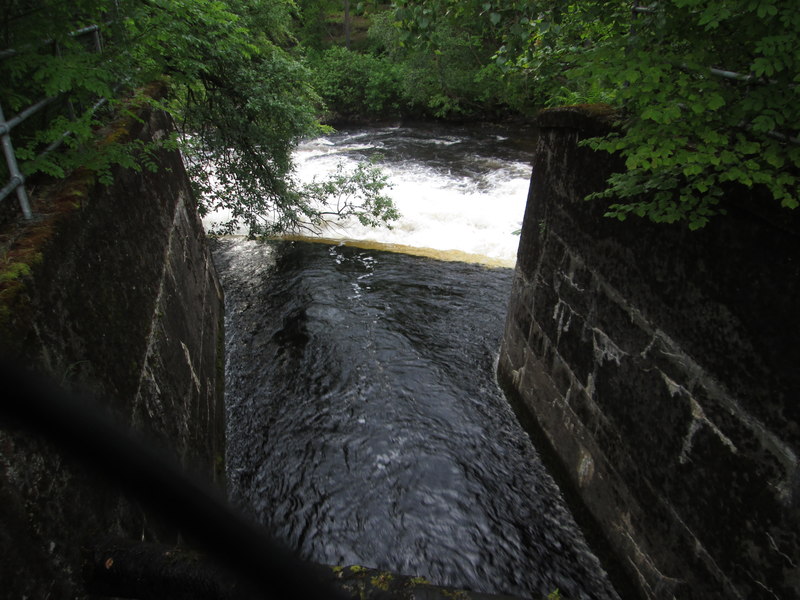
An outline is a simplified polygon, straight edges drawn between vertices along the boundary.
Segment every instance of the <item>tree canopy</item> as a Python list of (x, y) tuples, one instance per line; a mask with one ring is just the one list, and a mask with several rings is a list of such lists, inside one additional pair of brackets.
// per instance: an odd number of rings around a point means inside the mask
[(465, 28), (495, 43), (494, 62), (512, 78), (523, 78), (547, 105), (605, 101), (619, 109), (619, 132), (589, 142), (595, 149), (622, 153), (627, 170), (610, 178), (607, 190), (594, 196), (612, 201), (608, 214), (621, 219), (633, 214), (661, 222), (685, 222), (692, 228), (702, 227), (713, 215), (725, 212), (723, 197), (728, 185), (761, 186), (783, 207), (797, 208), (800, 162), (800, 14), (792, 0), (656, 0), (647, 4), (628, 0), (565, 2), (550, 0), (397, 0), (396, 20), (407, 37), (438, 51), (437, 31), (446, 28)]
[[(27, 171), (59, 175), (79, 165), (91, 166), (104, 178), (114, 163), (139, 168), (153, 167), (151, 146), (112, 145), (99, 149), (90, 143), (103, 118), (96, 101), (105, 97), (113, 109), (124, 110), (123, 98), (154, 78), (168, 78), (171, 94), (161, 103), (180, 124), (182, 148), (205, 209), (227, 208), (233, 219), (228, 229), (244, 222), (254, 234), (315, 225), (331, 208), (319, 194), (324, 185), (303, 192), (292, 179), (291, 149), (302, 137), (322, 131), (317, 121), (326, 104), (338, 116), (500, 118), (513, 113), (529, 115), (544, 106), (603, 102), (617, 110), (616, 132), (587, 142), (593, 149), (620, 153), (627, 169), (609, 178), (607, 189), (593, 197), (609, 204), (608, 215), (622, 219), (632, 215), (698, 228), (725, 211), (724, 194), (732, 184), (762, 189), (778, 206), (797, 208), (800, 167), (800, 16), (792, 0), (627, 0), (564, 2), (553, 0), (404, 0), (352, 3), (353, 17), (359, 19), (358, 53), (336, 46), (346, 9), (343, 0), (6, 0), (0, 27), (4, 47), (16, 49), (15, 56), (0, 61), (0, 101), (8, 114), (46, 97), (55, 98), (46, 121), (30, 120), (20, 150)], [(383, 220), (395, 215), (381, 192), (386, 182), (377, 170), (364, 167), (352, 179), (362, 182), (343, 212)], [(76, 30), (102, 23), (103, 51), (99, 53)], [(37, 158), (38, 151), (66, 133), (66, 151)]]
[[(157, 144), (180, 145), (203, 210), (227, 209), (232, 217), (223, 230), (230, 231), (242, 223), (254, 234), (318, 226), (321, 216), (335, 212), (315, 187), (306, 194), (292, 177), (291, 151), (301, 138), (322, 131), (317, 119), (319, 99), (309, 82), (308, 72), (290, 50), (294, 44), (291, 31), (294, 4), (289, 0), (6, 0), (0, 23), (3, 44), (13, 55), (0, 62), (0, 101), (7, 112), (18, 111), (44, 98), (53, 98), (50, 111), (14, 134), (25, 174), (41, 172), (59, 177), (79, 166), (91, 167), (106, 181), (114, 164), (135, 168), (156, 168), (152, 153)], [(113, 111), (125, 110), (132, 94), (155, 79), (167, 79), (170, 91), (167, 99), (140, 98), (172, 113), (179, 125), (181, 139), (144, 144), (138, 142), (94, 144), (95, 130), (106, 122), (107, 114), (97, 108), (102, 98)], [(382, 192), (386, 180), (379, 171), (364, 167), (351, 179), (356, 185), (347, 203), (339, 204), (338, 216), (354, 214), (370, 219), (393, 219), (393, 208)], [(92, 25), (100, 25), (102, 52), (87, 36), (75, 34)], [(39, 156), (40, 149), (63, 138), (65, 150)]]

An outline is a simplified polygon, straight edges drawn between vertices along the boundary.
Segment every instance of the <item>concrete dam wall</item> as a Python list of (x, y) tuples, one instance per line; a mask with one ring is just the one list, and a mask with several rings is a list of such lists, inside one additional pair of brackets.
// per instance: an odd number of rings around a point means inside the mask
[[(121, 423), (147, 435), (155, 444), (170, 450), (186, 468), (222, 483), (224, 472), (224, 425), (222, 353), (223, 298), (179, 153), (163, 151), (158, 158), (158, 172), (118, 171), (111, 186), (96, 185), (90, 173), (77, 173), (33, 206), (38, 219), (28, 224), (6, 224), (5, 278), (0, 279), (0, 357), (17, 361), (55, 379), (62, 387), (89, 393)], [(144, 540), (174, 541), (174, 530), (152, 519), (115, 490), (64, 457), (41, 438), (6, 427), (0, 431), (0, 574), (6, 598), (65, 598), (80, 595), (81, 548), (99, 536), (109, 535)], [(146, 111), (139, 120), (120, 121), (112, 133), (148, 140), (168, 135), (173, 125), (163, 113)]]
[(800, 440), (800, 313), (800, 214), (774, 207), (750, 190), (732, 190), (725, 201), (729, 213), (694, 233), (684, 226), (658, 225), (634, 218), (622, 223), (602, 216), (603, 206), (582, 200), (588, 193), (602, 189), (605, 178), (621, 166), (616, 158), (578, 146), (579, 140), (604, 133), (610, 127), (585, 108), (543, 112), (499, 369), (499, 380), (520, 412), (533, 416), (535, 427), (557, 458), (565, 481), (578, 497), (640, 595), (645, 598), (787, 599), (800, 597), (800, 480), (797, 457)]

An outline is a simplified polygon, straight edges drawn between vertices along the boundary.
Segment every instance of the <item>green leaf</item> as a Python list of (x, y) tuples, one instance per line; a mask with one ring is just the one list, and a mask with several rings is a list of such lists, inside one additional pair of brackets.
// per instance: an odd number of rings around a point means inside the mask
[(716, 93), (711, 93), (706, 99), (706, 104), (710, 110), (717, 110), (726, 104), (725, 99), (720, 94)]

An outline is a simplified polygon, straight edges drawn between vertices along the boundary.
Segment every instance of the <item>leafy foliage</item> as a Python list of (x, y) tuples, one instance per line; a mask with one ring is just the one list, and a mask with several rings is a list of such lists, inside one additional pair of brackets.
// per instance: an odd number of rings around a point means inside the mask
[[(41, 172), (60, 177), (80, 165), (98, 170), (101, 180), (108, 180), (113, 164), (139, 169), (156, 167), (152, 156), (157, 145), (175, 146), (176, 139), (153, 144), (111, 142), (99, 147), (94, 141), (97, 129), (106, 123), (108, 115), (94, 109), (98, 96), (107, 99), (111, 112), (127, 111), (131, 93), (154, 80), (167, 77), (171, 94), (161, 101), (142, 95), (138, 100), (168, 110), (180, 124), (181, 145), (189, 163), (189, 171), (201, 199), (201, 210), (228, 209), (232, 216), (228, 231), (244, 222), (253, 236), (299, 226), (304, 218), (315, 219), (302, 205), (298, 188), (292, 179), (291, 151), (302, 137), (322, 132), (316, 118), (320, 100), (309, 83), (308, 72), (290, 52), (293, 2), (286, 0), (47, 0), (34, 3), (18, 0), (7, 0), (11, 5), (2, 20), (2, 32), (9, 46), (18, 51), (12, 59), (0, 62), (0, 77), (9, 82), (0, 91), (2, 105), (16, 111), (44, 97), (54, 97), (53, 111), (19, 132), (19, 154), (28, 161), (22, 166), (27, 174)], [(97, 23), (102, 24), (103, 52), (97, 52), (91, 37), (71, 35), (75, 30)], [(42, 147), (64, 137), (66, 151), (35, 158)], [(391, 211), (381, 213), (389, 219)]]
[(320, 50), (326, 47), (330, 36), (327, 17), (341, 3), (328, 0), (297, 0), (298, 11), (297, 22), (295, 27), (297, 35), (304, 47), (315, 50)]
[(389, 59), (389, 58), (354, 52), (342, 47), (332, 47), (323, 51), (309, 53), (307, 63), (311, 72), (311, 80), (315, 89), (320, 95), (328, 109), (337, 116), (346, 118), (361, 117), (393, 117), (407, 114), (413, 110), (410, 99), (404, 89), (407, 73), (405, 66)]
[[(17, 55), (0, 63), (0, 101), (7, 111), (17, 111), (46, 96), (55, 98), (45, 113), (15, 131), (26, 173), (42, 172), (57, 176), (86, 164), (107, 180), (112, 164), (152, 169), (155, 146), (136, 143), (99, 148), (91, 142), (111, 111), (128, 111), (121, 99), (148, 81), (167, 75), (172, 93), (163, 103), (181, 124), (183, 148), (206, 209), (226, 208), (256, 233), (268, 230), (256, 212), (275, 214), (275, 222), (293, 228), (304, 214), (292, 176), (291, 149), (304, 136), (319, 132), (320, 97), (340, 116), (432, 115), (442, 117), (499, 115), (510, 109), (524, 113), (543, 105), (607, 101), (618, 109), (619, 127), (616, 133), (586, 142), (596, 150), (621, 153), (627, 169), (611, 178), (605, 191), (595, 195), (610, 204), (608, 215), (622, 219), (634, 214), (662, 222), (684, 222), (696, 229), (724, 210), (725, 191), (734, 184), (762, 189), (784, 208), (797, 207), (800, 170), (800, 17), (791, 0), (658, 0), (646, 6), (627, 0), (564, 2), (553, 0), (396, 0), (390, 10), (381, 11), (375, 2), (359, 3), (356, 12), (370, 8), (372, 55), (321, 46), (301, 61), (292, 31), (298, 32), (309, 47), (332, 10), (341, 10), (341, 3), (280, 0), (6, 0), (0, 34)], [(91, 36), (72, 36), (70, 32), (93, 23), (103, 23), (104, 52), (95, 52)], [(64, 151), (37, 158), (38, 150), (63, 138)], [(107, 108), (95, 109), (98, 97), (109, 98)]]
[(401, 61), (408, 66), (410, 85), (407, 92), (416, 105), (427, 105), (435, 117), (471, 116), (478, 115), (484, 118), (501, 115), (511, 110), (522, 111), (530, 104), (530, 90), (523, 78), (504, 78), (502, 69), (492, 59), (501, 41), (501, 31), (491, 17), (487, 20), (480, 3), (473, 0), (468, 2), (397, 0), (392, 16), (392, 28), (382, 28), (383, 41), (393, 59)]
[(442, 18), (428, 29), (429, 40), (427, 44), (409, 43), (415, 41), (408, 32), (399, 27), (398, 15), (403, 10), (376, 6), (372, 3), (357, 3), (356, 8), (369, 23), (368, 38), (359, 43), (360, 51), (349, 51), (343, 47), (330, 45), (331, 38), (329, 30), (316, 31), (321, 39), (309, 38), (309, 23), (328, 23), (339, 14), (325, 11), (324, 7), (338, 4), (341, 9), (341, 2), (300, 2), (300, 32), (308, 48), (306, 64), (312, 73), (312, 81), (334, 118), (475, 118), (486, 119), (509, 113), (511, 102), (516, 102), (526, 94), (514, 88), (515, 80), (504, 78), (502, 71), (492, 60), (495, 46), (482, 39), (480, 19), (474, 20), (477, 28), (463, 27)]
[[(597, 149), (622, 153), (628, 170), (609, 179), (609, 188), (598, 197), (616, 199), (608, 214), (623, 219), (630, 214), (648, 217), (657, 222), (686, 221), (691, 228), (701, 227), (714, 215), (724, 212), (723, 197), (728, 185), (760, 186), (785, 208), (798, 206), (800, 146), (788, 140), (800, 130), (800, 90), (800, 29), (795, 7), (790, 2), (703, 2), (678, 0), (658, 7), (657, 12), (640, 14), (632, 25), (634, 32), (608, 46), (602, 57), (574, 68), (574, 78), (603, 80), (607, 88), (616, 89), (617, 101), (625, 110), (622, 135), (590, 142)], [(721, 70), (745, 74), (722, 76)], [(778, 38), (790, 45), (776, 47)]]
[(620, 109), (619, 132), (587, 143), (595, 149), (621, 153), (628, 170), (612, 177), (606, 190), (594, 196), (612, 201), (608, 214), (623, 220), (630, 215), (644, 216), (658, 222), (685, 222), (692, 228), (702, 227), (713, 216), (724, 212), (724, 192), (732, 184), (763, 188), (785, 208), (797, 207), (800, 166), (800, 16), (791, 0), (658, 0), (645, 7), (623, 0), (564, 3), (553, 0), (476, 0), (467, 3), (454, 0), (397, 1), (399, 19), (409, 41), (426, 47), (432, 44), (431, 28), (442, 18), (475, 27), (476, 14), (482, 18), (484, 39), (495, 40), (495, 63), (512, 78), (526, 78), (530, 86), (550, 99), (544, 103), (608, 101)]
[(304, 187), (302, 196), (313, 208), (315, 215), (312, 225), (322, 227), (325, 218), (332, 217), (342, 220), (354, 216), (365, 226), (377, 226), (389, 220), (395, 220), (400, 216), (389, 198), (383, 192), (389, 185), (387, 176), (373, 163), (359, 163), (352, 172), (346, 172), (342, 164), (338, 164), (337, 171), (321, 182), (315, 180)]

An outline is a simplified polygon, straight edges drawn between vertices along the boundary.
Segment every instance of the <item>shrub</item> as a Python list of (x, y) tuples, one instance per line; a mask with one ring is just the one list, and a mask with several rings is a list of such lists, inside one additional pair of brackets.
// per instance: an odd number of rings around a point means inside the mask
[(394, 117), (406, 114), (411, 110), (410, 102), (403, 91), (404, 67), (382, 57), (354, 52), (341, 47), (333, 47), (322, 51), (310, 53), (306, 61), (312, 75), (312, 84), (324, 102), (327, 108), (334, 116), (347, 118), (360, 117)]

